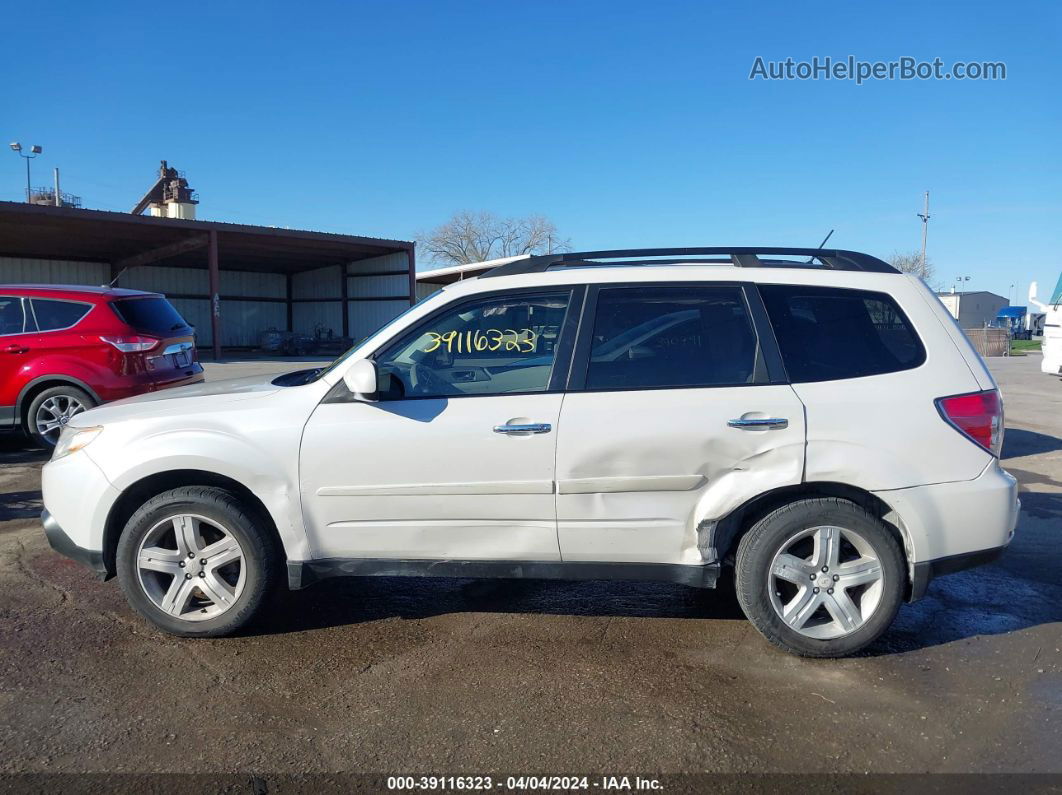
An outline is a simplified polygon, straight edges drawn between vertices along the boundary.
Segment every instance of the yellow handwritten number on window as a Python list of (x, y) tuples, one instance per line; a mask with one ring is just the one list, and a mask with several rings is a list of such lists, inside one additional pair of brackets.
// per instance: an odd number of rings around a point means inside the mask
[(431, 353), (444, 346), (448, 353), (478, 352), (503, 350), (507, 352), (534, 353), (537, 349), (538, 334), (529, 328), (519, 330), (509, 329), (492, 329), (462, 332), (452, 331), (442, 333), (432, 331), (426, 332), (429, 339), (427, 344), (422, 350), (426, 353)]

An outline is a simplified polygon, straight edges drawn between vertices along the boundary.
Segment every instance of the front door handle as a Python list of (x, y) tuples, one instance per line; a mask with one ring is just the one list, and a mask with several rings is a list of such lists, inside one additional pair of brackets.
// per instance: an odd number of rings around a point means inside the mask
[(732, 419), (727, 422), (729, 427), (745, 429), (761, 429), (784, 428), (788, 427), (788, 420), (785, 418), (741, 418), (737, 419)]
[(8, 353), (16, 354), (20, 354), (28, 352), (29, 348), (16, 344), (12, 344), (3, 348), (3, 352)]
[(514, 424), (496, 425), (493, 429), (495, 433), (508, 434), (536, 434), (549, 433), (553, 427), (548, 423), (529, 423), (527, 424)]

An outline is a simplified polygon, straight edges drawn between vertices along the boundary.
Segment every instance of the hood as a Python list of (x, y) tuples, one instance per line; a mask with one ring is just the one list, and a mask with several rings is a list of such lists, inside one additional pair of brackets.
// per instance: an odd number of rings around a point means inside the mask
[(153, 392), (108, 403), (78, 415), (76, 425), (83, 426), (117, 421), (152, 415), (210, 412), (234, 402), (264, 397), (279, 391), (280, 387), (271, 383), (277, 374), (266, 374), (234, 379), (207, 382)]
[(279, 374), (265, 374), (217, 381), (205, 381), (195, 384), (152, 392), (141, 395), (112, 402), (108, 406), (117, 406), (190, 397), (199, 397), (219, 395), (247, 395), (257, 393), (277, 391), (278, 387), (271, 383)]

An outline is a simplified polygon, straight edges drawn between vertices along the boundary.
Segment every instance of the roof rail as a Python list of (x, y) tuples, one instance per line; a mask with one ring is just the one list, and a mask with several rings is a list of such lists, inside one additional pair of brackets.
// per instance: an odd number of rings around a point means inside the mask
[[(835, 270), (886, 273), (900, 273), (896, 268), (873, 256), (853, 251), (832, 249), (771, 247), (691, 247), (685, 248), (637, 249), (562, 253), (536, 256), (508, 263), (483, 273), (479, 278), (546, 272), (551, 269), (564, 267), (627, 266), (642, 266), (672, 264), (710, 264), (746, 267), (822, 268)], [(808, 257), (808, 262), (762, 259), (761, 255)]]

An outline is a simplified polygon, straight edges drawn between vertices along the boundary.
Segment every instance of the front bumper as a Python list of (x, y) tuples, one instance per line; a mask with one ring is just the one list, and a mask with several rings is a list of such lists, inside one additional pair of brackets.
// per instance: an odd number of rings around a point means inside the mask
[(56, 551), (90, 568), (99, 579), (104, 580), (108, 579), (108, 570), (104, 560), (102, 552), (79, 547), (65, 532), (56, 520), (48, 511), (43, 510), (41, 517), (47, 539), (52, 548)]
[[(106, 547), (104, 532), (108, 515), (120, 494), (109, 482), (85, 449), (46, 463), (41, 474), (43, 506), (51, 521), (44, 526), (52, 546), (59, 551), (83, 562), (85, 557), (75, 550), (84, 550), (102, 556)], [(63, 541), (64, 536), (70, 543)]]

